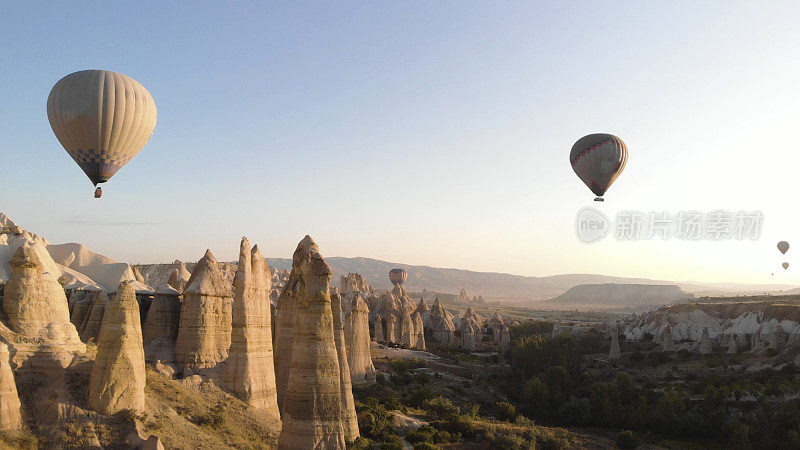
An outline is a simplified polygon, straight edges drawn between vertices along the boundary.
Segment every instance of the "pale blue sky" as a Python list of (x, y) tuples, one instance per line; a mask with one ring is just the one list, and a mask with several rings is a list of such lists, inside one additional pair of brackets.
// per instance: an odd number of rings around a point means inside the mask
[[(0, 69), (0, 209), (27, 228), (58, 242), (77, 241), (116, 259), (137, 263), (199, 258), (208, 246), (221, 259), (234, 259), (242, 233), (271, 256), (288, 258), (303, 235), (312, 234), (326, 255), (362, 256), (407, 263), (534, 275), (580, 272), (686, 280), (800, 283), (792, 271), (769, 276), (785, 258), (800, 268), (800, 258), (778, 257), (775, 241), (795, 238), (800, 256), (800, 214), (797, 209), (798, 121), (800, 114), (800, 9), (795, 2), (324, 2), (244, 3), (78, 2), (42, 4), (3, 1), (0, 28), (3, 47)], [(44, 105), (51, 86), (63, 75), (91, 67), (127, 73), (152, 93), (160, 112), (155, 133), (143, 151), (107, 184), (102, 201), (91, 199), (92, 186), (60, 146), (48, 126)], [(765, 214), (763, 238), (756, 242), (605, 241), (591, 246), (578, 242), (574, 230), (575, 213), (594, 198), (571, 171), (567, 158), (572, 142), (591, 132), (612, 132), (628, 142), (629, 164), (600, 209), (612, 217), (618, 210), (759, 209)]]

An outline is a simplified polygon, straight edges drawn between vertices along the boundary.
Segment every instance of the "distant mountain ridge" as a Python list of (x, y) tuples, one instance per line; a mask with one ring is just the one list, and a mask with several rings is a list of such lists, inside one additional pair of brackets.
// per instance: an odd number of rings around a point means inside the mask
[[(565, 293), (571, 288), (581, 285), (606, 284), (670, 285), (677, 286), (685, 292), (707, 295), (731, 295), (793, 289), (798, 287), (791, 285), (750, 285), (738, 283), (718, 283), (680, 282), (639, 278), (618, 277), (594, 274), (566, 274), (542, 277), (522, 276), (503, 273), (481, 272), (460, 269), (440, 268), (396, 263), (361, 257), (325, 257), (333, 272), (333, 285), (338, 286), (340, 276), (353, 272), (359, 273), (373, 286), (379, 289), (387, 289), (391, 287), (388, 277), (389, 270), (396, 267), (403, 268), (409, 273), (405, 288), (410, 291), (419, 291), (426, 289), (430, 291), (457, 293), (464, 287), (469, 296), (481, 295), (489, 299), (538, 300), (552, 299)], [(291, 269), (291, 259), (283, 258), (266, 258), (272, 268)]]
[(671, 304), (684, 301), (693, 295), (684, 292), (676, 285), (630, 284), (622, 284), (607, 283), (603, 284), (583, 284), (571, 288), (566, 292), (553, 299), (544, 301), (547, 304), (561, 304), (581, 306), (600, 306), (604, 307), (613, 306), (634, 306)]

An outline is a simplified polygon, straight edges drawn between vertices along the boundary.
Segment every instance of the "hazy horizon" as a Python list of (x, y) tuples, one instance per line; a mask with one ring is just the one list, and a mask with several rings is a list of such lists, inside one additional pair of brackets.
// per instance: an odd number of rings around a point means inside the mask
[[(20, 225), (57, 243), (77, 242), (119, 261), (136, 263), (199, 259), (207, 247), (221, 260), (235, 260), (242, 234), (270, 257), (290, 257), (301, 237), (310, 233), (326, 256), (366, 257), (407, 264), (534, 276), (581, 273), (665, 280), (799, 285), (800, 241), (782, 258), (774, 244), (782, 239), (795, 243), (800, 216), (786, 187), (794, 178), (797, 155), (794, 129), (800, 112), (799, 12), (791, 3), (758, 4), (705, 2), (686, 4), (475, 4), (456, 2), (403, 4), (369, 3), (264, 5), (260, 3), (230, 5), (6, 4), (0, 32), (10, 64), (0, 74), (4, 100), (0, 105), (2, 211)], [(49, 127), (44, 103), (53, 84), (71, 71), (98, 67), (127, 74), (142, 83), (154, 97), (159, 113), (154, 135), (139, 155), (108, 183), (102, 200), (91, 199), (92, 185), (61, 147)], [(584, 207), (595, 207), (611, 218), (619, 211), (762, 211), (764, 218), (761, 236), (757, 241), (684, 242), (674, 238), (623, 242), (610, 238), (587, 246), (575, 234), (575, 214)], [(631, 155), (626, 169), (599, 206), (566, 161), (571, 146), (580, 136), (596, 132), (612, 132), (626, 141)], [(779, 267), (783, 260), (793, 264), (787, 272)]]

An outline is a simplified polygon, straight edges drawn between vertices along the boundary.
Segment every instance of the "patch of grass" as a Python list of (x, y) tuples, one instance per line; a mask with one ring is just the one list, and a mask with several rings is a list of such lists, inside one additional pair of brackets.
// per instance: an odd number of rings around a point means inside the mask
[(190, 449), (195, 448), (215, 448), (228, 447), (256, 449), (261, 448), (274, 448), (277, 444), (279, 424), (275, 419), (229, 395), (210, 383), (204, 383), (199, 389), (184, 385), (179, 381), (168, 378), (148, 367), (146, 390), (148, 417), (139, 418), (144, 426), (144, 434), (157, 434), (166, 448)]
[(621, 449), (634, 449), (638, 447), (639, 443), (638, 439), (631, 430), (626, 430), (617, 435), (616, 442), (617, 446)]
[(0, 448), (8, 448), (28, 450), (34, 450), (38, 448), (38, 441), (35, 435), (26, 427), (26, 428), (16, 431), (0, 430)]

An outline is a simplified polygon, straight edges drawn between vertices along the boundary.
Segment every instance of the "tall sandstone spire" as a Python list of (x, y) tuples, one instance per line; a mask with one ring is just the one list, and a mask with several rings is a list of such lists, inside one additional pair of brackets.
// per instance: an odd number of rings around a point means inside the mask
[(175, 348), (175, 360), (191, 369), (213, 367), (227, 358), (231, 340), (232, 293), (229, 286), (226, 282), (217, 262), (210, 250), (207, 250), (204, 257), (197, 263), (184, 291), (184, 297), (181, 307), (179, 328)]
[(703, 355), (707, 354), (711, 354), (713, 350), (713, 345), (707, 328), (704, 328), (702, 334), (700, 342), (698, 348), (698, 352)]
[(16, 386), (14, 375), (9, 360), (9, 352), (8, 347), (4, 342), (0, 341), (0, 429), (5, 430), (15, 430), (21, 428), (22, 424), (21, 409), (21, 404)]
[[(278, 354), (288, 350), (289, 358), (278, 362), (280, 380), (280, 368), (288, 362), (289, 366), (283, 384), (279, 381), (278, 396), (282, 398), (281, 413), (283, 423), (278, 445), (279, 449), (310, 449), (314, 448), (341, 449), (346, 448), (346, 436), (352, 435), (353, 431), (347, 431), (348, 414), (343, 406), (348, 402), (353, 403), (352, 398), (343, 399), (341, 361), (337, 344), (330, 290), (331, 270), (320, 255), (318, 247), (310, 237), (306, 236), (300, 243), (294, 254), (292, 272), (281, 301), (290, 295), (295, 314), (288, 328), (280, 327), (278, 331)], [(287, 349), (280, 348), (286, 340), (280, 335), (288, 329), (292, 330), (291, 348)], [(285, 385), (285, 391), (281, 392), (281, 384)], [(284, 311), (279, 310), (279, 321)]]
[(130, 282), (123, 282), (118, 288), (116, 295), (105, 312), (97, 344), (97, 355), (91, 371), (89, 390), (89, 404), (91, 408), (103, 414), (113, 414), (122, 410), (143, 411), (145, 406), (144, 388), (146, 379), (144, 354), (140, 321), (139, 307), (135, 294), (135, 290)]
[(376, 378), (374, 366), (371, 359), (370, 350), (369, 317), (369, 308), (359, 294), (352, 300), (350, 311), (346, 318), (345, 325), (345, 339), (347, 350), (351, 379), (354, 385), (356, 385), (374, 382)]
[(283, 403), (289, 376), (289, 371), (292, 361), (292, 352), (294, 337), (294, 326), (296, 322), (298, 299), (304, 296), (304, 285), (302, 281), (299, 267), (301, 262), (306, 258), (311, 247), (317, 248), (311, 237), (307, 236), (299, 244), (293, 255), (292, 269), (285, 285), (279, 296), (277, 307), (277, 320), (275, 336), (275, 370), (278, 406), (283, 412)]
[(239, 260), (234, 280), (234, 293), (232, 309), (232, 334), (228, 360), (226, 361), (222, 384), (239, 398), (251, 406), (265, 411), (276, 419), (280, 419), (277, 403), (271, 333), (271, 320), (269, 294), (271, 287), (271, 278), (266, 261), (257, 246), (250, 249), (248, 240), (242, 237)]
[(414, 328), (414, 324), (408, 310), (403, 308), (400, 313), (401, 314), (400, 327), (400, 343), (407, 348), (413, 348), (416, 344), (416, 333)]
[(612, 331), (612, 337), (611, 344), (609, 352), (609, 359), (612, 360), (621, 359), (621, 354), (620, 347), (618, 339), (618, 330), (615, 326)]
[(385, 340), (384, 331), (384, 324), (382, 318), (380, 314), (376, 314), (373, 323), (373, 341), (380, 342)]
[(426, 350), (424, 324), (422, 316), (419, 311), (415, 311), (413, 315), (411, 316), (414, 323), (414, 332), (416, 333), (416, 337), (415, 344), (414, 348), (418, 350)]
[(342, 406), (342, 418), (346, 442), (353, 442), (359, 435), (358, 423), (352, 391), (352, 383), (345, 341), (341, 298), (338, 292), (331, 293), (331, 307), (333, 315), (334, 337), (340, 370), (340, 383)]

